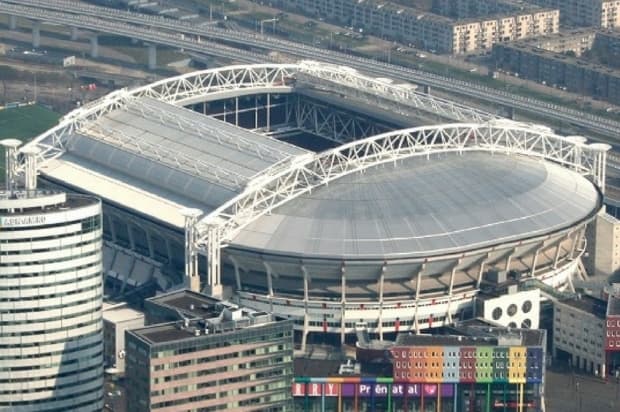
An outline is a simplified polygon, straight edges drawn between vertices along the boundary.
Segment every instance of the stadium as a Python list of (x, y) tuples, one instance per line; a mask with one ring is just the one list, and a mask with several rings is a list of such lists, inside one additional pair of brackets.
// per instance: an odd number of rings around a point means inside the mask
[(170, 78), (132, 90), (122, 89), (67, 114), (60, 123), (25, 146), (37, 146), (39, 178), (46, 185), (99, 196), (104, 205), (104, 268), (107, 294), (118, 299), (143, 290), (170, 290), (185, 285), (253, 308), (294, 318), (304, 342), (310, 333), (351, 334), (360, 323), (376, 334), (437, 327), (471, 315), (473, 300), (487, 277), (510, 276), (518, 281), (532, 279), (558, 289), (567, 287), (585, 249), (585, 228), (602, 207), (607, 144), (588, 144), (582, 136), (560, 136), (543, 126), (515, 122), (432, 96), (409, 85), (371, 77), (345, 67), (303, 61), (296, 64), (271, 64), (222, 67)]

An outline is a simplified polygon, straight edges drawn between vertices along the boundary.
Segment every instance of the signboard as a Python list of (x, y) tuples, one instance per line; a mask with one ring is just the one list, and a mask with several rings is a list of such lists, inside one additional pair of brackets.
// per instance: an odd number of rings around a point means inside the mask
[(76, 57), (74, 56), (69, 56), (63, 59), (63, 67), (65, 67), (74, 66), (76, 63)]
[[(346, 397), (387, 397), (390, 390), (392, 397), (422, 397), (438, 397), (438, 384), (430, 384), (396, 383), (390, 385), (381, 383), (311, 383), (293, 383), (292, 390), (293, 397), (300, 397), (304, 396), (313, 397), (335, 397), (339, 396)], [(441, 397), (450, 397), (454, 396), (454, 384), (443, 384), (441, 387)]]
[(46, 224), (47, 216), (45, 215), (21, 215), (19, 216), (8, 216), (0, 217), (0, 227), (6, 228), (11, 227), (33, 226), (42, 225)]

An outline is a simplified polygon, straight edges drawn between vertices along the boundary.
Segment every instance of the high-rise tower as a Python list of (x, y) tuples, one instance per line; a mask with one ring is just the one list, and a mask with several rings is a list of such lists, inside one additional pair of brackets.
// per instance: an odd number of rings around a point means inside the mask
[(0, 192), (0, 411), (85, 411), (101, 411), (103, 406), (102, 268), (101, 241), (101, 202), (94, 198), (36, 189), (36, 151), (24, 149), (18, 155), (24, 157), (24, 186), (18, 188), (16, 174), (19, 140), (8, 139), (0, 142), (5, 149), (6, 169), (6, 189)]

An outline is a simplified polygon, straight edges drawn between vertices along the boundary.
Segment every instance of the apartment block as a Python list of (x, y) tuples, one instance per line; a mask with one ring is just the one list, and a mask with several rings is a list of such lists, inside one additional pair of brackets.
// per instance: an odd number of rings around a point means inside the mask
[[(494, 44), (493, 49), (493, 54), (496, 66), (505, 70), (516, 73), (521, 77), (551, 86), (562, 87), (569, 91), (602, 99), (615, 104), (620, 104), (620, 70), (608, 65), (588, 59), (578, 57), (586, 51), (587, 47), (592, 41), (591, 34), (576, 35), (571, 41), (569, 36), (558, 35), (527, 41), (517, 41), (506, 44)], [(593, 41), (593, 50), (597, 51), (598, 32)], [(566, 40), (564, 45), (557, 39)]]
[[(484, 10), (481, 15), (460, 19), (459, 15), (472, 15), (477, 13), (458, 12), (442, 15), (402, 5), (371, 0), (275, 0), (274, 5), (281, 8), (297, 11), (312, 17), (326, 17), (344, 25), (362, 29), (366, 32), (406, 43), (412, 43), (419, 47), (442, 53), (462, 54), (476, 52), (491, 48), (494, 43), (555, 33), (559, 30), (559, 10), (541, 8), (529, 5), (527, 7), (499, 6), (494, 9), (480, 0), (478, 10)], [(497, 2), (510, 5), (515, 2)], [(458, 18), (448, 17), (454, 13)]]
[(560, 10), (562, 22), (566, 24), (580, 26), (591, 26), (599, 28), (611, 28), (620, 27), (620, 0), (527, 0), (540, 6), (556, 8)]
[(201, 300), (196, 295), (202, 295), (186, 291), (179, 291), (151, 299), (146, 318), (166, 317), (175, 312), (181, 320), (155, 324), (126, 332), (126, 377), (129, 409), (135, 412), (148, 411), (166, 412), (235, 410), (240, 412), (261, 411), (277, 412), (292, 411), (292, 400), (290, 389), (293, 379), (293, 322), (273, 315), (242, 308), (205, 297)]

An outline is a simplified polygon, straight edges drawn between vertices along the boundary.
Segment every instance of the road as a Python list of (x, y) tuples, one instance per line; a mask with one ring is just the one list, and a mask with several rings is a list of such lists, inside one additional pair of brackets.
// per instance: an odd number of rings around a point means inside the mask
[[(620, 122), (581, 111), (487, 87), (482, 85), (368, 59), (257, 34), (226, 30), (210, 26), (202, 27), (173, 19), (61, 0), (0, 0), (0, 6), (4, 13), (45, 21), (131, 37), (157, 44), (162, 44), (245, 62), (263, 62), (272, 59), (265, 53), (270, 50), (288, 55), (328, 62), (334, 64), (350, 66), (378, 76), (404, 80), (491, 102), (495, 104), (545, 116), (581, 127), (602, 136), (610, 143), (620, 143)], [(238, 47), (222, 45), (223, 41)], [(247, 49), (261, 49), (262, 53)]]

